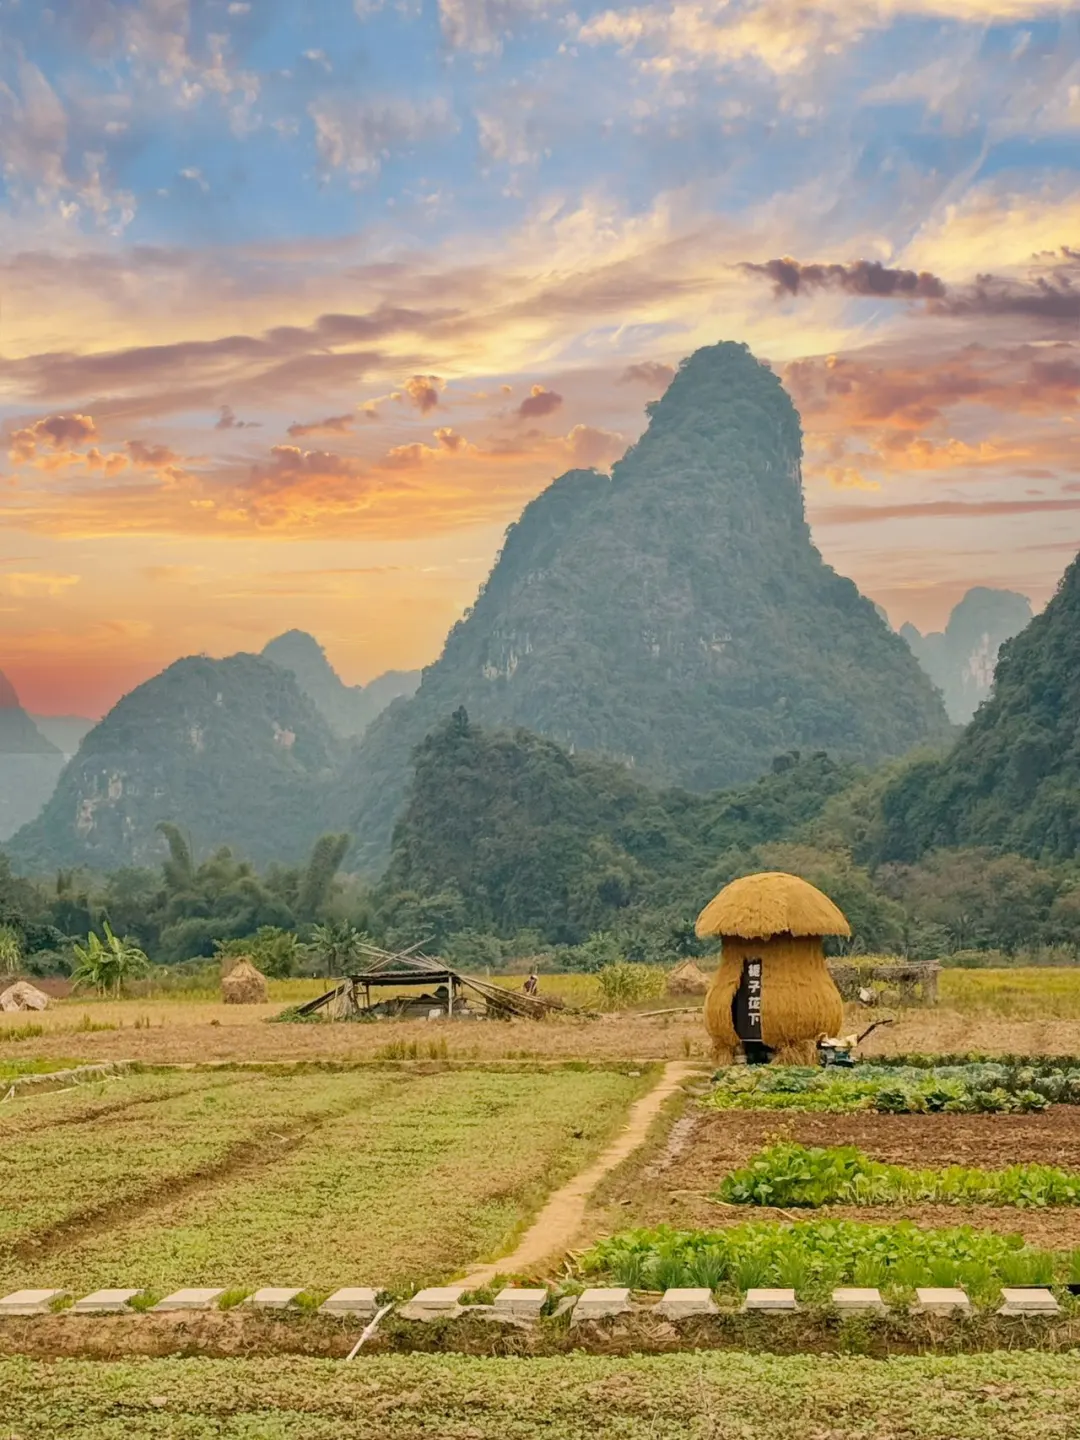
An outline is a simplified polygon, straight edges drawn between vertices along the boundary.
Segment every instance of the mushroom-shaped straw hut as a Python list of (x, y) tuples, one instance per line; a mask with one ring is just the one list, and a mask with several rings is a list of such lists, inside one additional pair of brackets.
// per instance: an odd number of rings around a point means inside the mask
[(717, 1064), (731, 1063), (740, 1045), (750, 1061), (775, 1059), (781, 1063), (814, 1063), (818, 1038), (838, 1033), (843, 1021), (843, 1001), (826, 965), (822, 942), (823, 935), (850, 935), (850, 926), (840, 909), (820, 891), (799, 877), (781, 872), (767, 872), (743, 877), (726, 886), (699, 915), (695, 926), (698, 937), (721, 937), (723, 955), (705, 1001), (705, 1019)]

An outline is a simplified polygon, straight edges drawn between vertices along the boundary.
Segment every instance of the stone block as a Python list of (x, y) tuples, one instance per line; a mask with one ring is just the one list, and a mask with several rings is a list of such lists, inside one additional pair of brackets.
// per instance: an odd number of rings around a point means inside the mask
[(669, 1288), (651, 1312), (671, 1320), (718, 1313), (718, 1308), (708, 1288)]
[(153, 1313), (192, 1311), (202, 1311), (211, 1309), (225, 1292), (223, 1288), (185, 1288), (168, 1295), (151, 1308)]
[(66, 1296), (68, 1292), (62, 1289), (24, 1289), (12, 1293), (0, 1299), (0, 1316), (20, 1316), (49, 1313), (53, 1302)]
[(832, 1303), (837, 1310), (843, 1313), (872, 1313), (883, 1314), (888, 1312), (878, 1288), (839, 1287), (832, 1292)]
[(1003, 1305), (998, 1310), (998, 1315), (1007, 1316), (1056, 1315), (1060, 1313), (1060, 1305), (1050, 1289), (1037, 1287), (1003, 1287), (1002, 1292)]
[(508, 1314), (516, 1318), (529, 1319), (538, 1319), (548, 1298), (548, 1291), (543, 1288), (528, 1288), (506, 1287), (497, 1294), (494, 1301), (494, 1311)]
[(326, 1299), (320, 1307), (320, 1313), (334, 1315), (349, 1315), (372, 1316), (378, 1310), (376, 1289), (369, 1287), (345, 1287), (335, 1292)]
[(77, 1300), (68, 1313), (77, 1315), (84, 1314), (94, 1315), (131, 1312), (130, 1301), (143, 1292), (138, 1289), (110, 1289), (98, 1290)]
[(630, 1289), (623, 1287), (586, 1289), (578, 1298), (572, 1314), (571, 1323), (577, 1324), (583, 1321), (591, 1321), (626, 1313), (630, 1310), (629, 1299)]
[(799, 1310), (794, 1289), (776, 1288), (751, 1288), (746, 1293), (742, 1309), (746, 1311), (779, 1312), (790, 1312)]
[(967, 1315), (971, 1313), (971, 1304), (963, 1289), (946, 1287), (921, 1287), (916, 1290), (917, 1301), (916, 1310), (925, 1314), (956, 1315)]
[(429, 1287), (416, 1293), (397, 1313), (405, 1319), (427, 1321), (446, 1318), (454, 1318), (465, 1312), (460, 1302), (460, 1298), (467, 1288), (463, 1285), (451, 1285), (449, 1286)]
[(298, 1295), (303, 1293), (301, 1288), (288, 1288), (266, 1287), (258, 1290), (248, 1297), (244, 1303), (258, 1309), (281, 1310), (288, 1308), (292, 1305)]

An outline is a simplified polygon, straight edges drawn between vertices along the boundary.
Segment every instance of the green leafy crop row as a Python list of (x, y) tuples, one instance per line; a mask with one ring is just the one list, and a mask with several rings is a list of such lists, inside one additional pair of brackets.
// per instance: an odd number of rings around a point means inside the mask
[(1080, 1204), (1080, 1175), (1045, 1165), (1020, 1163), (995, 1172), (955, 1165), (940, 1170), (928, 1169), (917, 1170), (873, 1160), (855, 1147), (810, 1147), (783, 1141), (767, 1148), (742, 1168), (725, 1177), (717, 1196), (730, 1203), (786, 1207), (834, 1204), (875, 1205), (903, 1202), (959, 1204), (988, 1204), (1027, 1207)]
[(1052, 1103), (1080, 1104), (1080, 1069), (1065, 1070), (981, 1063), (929, 1068), (878, 1064), (848, 1069), (790, 1066), (730, 1067), (717, 1073), (707, 1105), (717, 1109), (794, 1110), (838, 1113), (871, 1109), (887, 1113), (1024, 1113), (1042, 1110)]
[(992, 1299), (1000, 1285), (1049, 1284), (1062, 1277), (1080, 1280), (1080, 1250), (1067, 1255), (1025, 1247), (1022, 1237), (983, 1232), (968, 1226), (926, 1231), (908, 1220), (886, 1225), (816, 1220), (789, 1224), (752, 1222), (719, 1231), (678, 1231), (665, 1227), (625, 1232), (598, 1243), (581, 1257), (581, 1271), (587, 1276), (638, 1289), (657, 1290), (688, 1285), (736, 1292), (770, 1284), (789, 1287), (810, 1298), (826, 1298), (834, 1286), (849, 1284), (906, 1293), (922, 1285), (963, 1286), (973, 1299)]

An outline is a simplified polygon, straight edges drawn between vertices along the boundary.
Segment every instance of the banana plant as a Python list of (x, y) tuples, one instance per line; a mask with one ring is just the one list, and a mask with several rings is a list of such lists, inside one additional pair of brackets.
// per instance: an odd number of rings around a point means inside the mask
[(72, 983), (91, 986), (103, 995), (111, 992), (118, 998), (125, 981), (146, 974), (151, 962), (141, 948), (114, 934), (107, 920), (103, 924), (104, 942), (93, 930), (88, 934), (86, 945), (75, 943), (73, 949), (77, 963), (72, 973)]

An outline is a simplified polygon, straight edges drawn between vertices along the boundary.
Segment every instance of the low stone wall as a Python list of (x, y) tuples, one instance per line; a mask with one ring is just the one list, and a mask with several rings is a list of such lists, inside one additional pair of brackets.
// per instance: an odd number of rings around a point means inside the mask
[(828, 967), (843, 998), (853, 1002), (859, 999), (860, 989), (873, 991), (877, 1003), (887, 1006), (934, 1006), (938, 999), (938, 977), (941, 967), (933, 962), (890, 962), (870, 961), (862, 963), (856, 957), (846, 960), (829, 960)]

